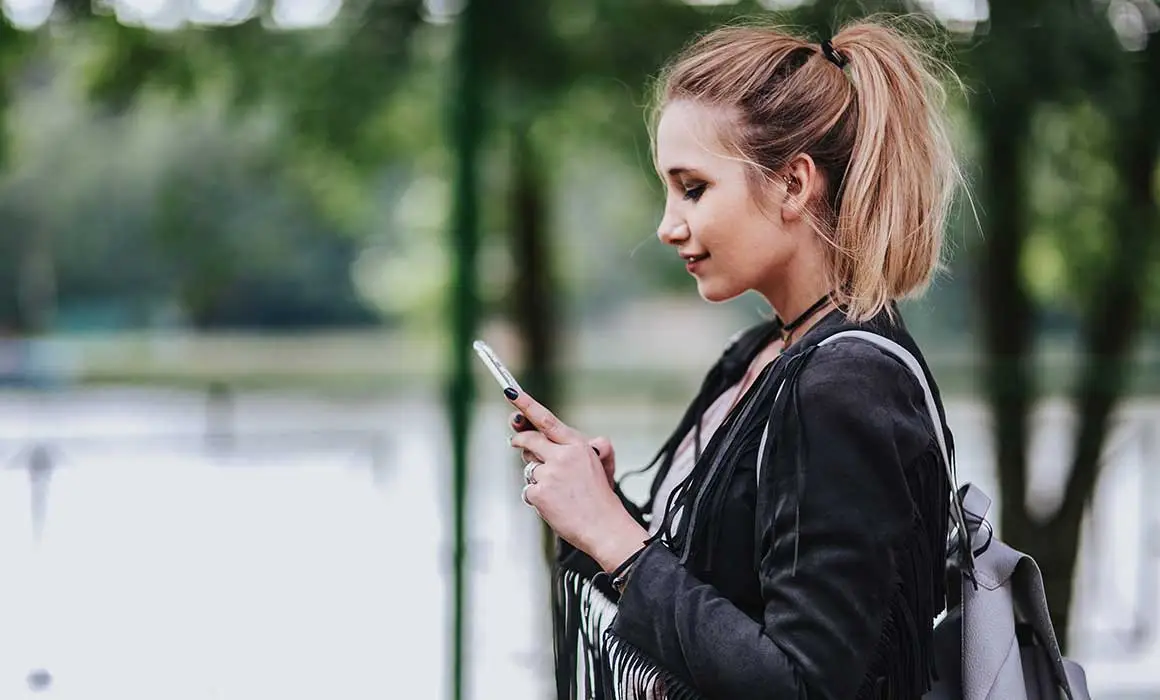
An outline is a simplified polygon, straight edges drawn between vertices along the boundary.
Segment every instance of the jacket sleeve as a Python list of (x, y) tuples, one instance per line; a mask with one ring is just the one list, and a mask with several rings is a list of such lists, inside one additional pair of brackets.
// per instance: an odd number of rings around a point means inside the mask
[(756, 620), (687, 571), (664, 543), (652, 542), (635, 564), (620, 603), (615, 633), (711, 698), (845, 700), (853, 698), (876, 650), (893, 592), (895, 572), (894, 548), (916, 517), (902, 467), (931, 444), (917, 384), (904, 367), (868, 343), (840, 341), (815, 349), (798, 376), (796, 402), (791, 395), (779, 436), (802, 435), (804, 464), (797, 465), (797, 445), (781, 438), (762, 472), (758, 495), (756, 565), (765, 609)]

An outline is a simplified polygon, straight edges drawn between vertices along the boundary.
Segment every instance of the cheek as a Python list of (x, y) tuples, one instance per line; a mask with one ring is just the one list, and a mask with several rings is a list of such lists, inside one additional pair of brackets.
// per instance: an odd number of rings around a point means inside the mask
[(781, 257), (781, 251), (784, 245), (780, 233), (764, 220), (746, 217), (734, 217), (729, 223), (729, 227), (723, 227), (718, 244), (728, 256), (732, 267), (739, 270), (752, 270), (765, 267), (775, 259)]
[(739, 294), (749, 289), (761, 288), (771, 279), (781, 276), (793, 253), (794, 240), (784, 232), (764, 220), (748, 222), (748, 226), (740, 227), (733, 232), (727, 245), (721, 246), (724, 250), (720, 261), (724, 279), (719, 281), (730, 290), (721, 289), (722, 293)]
[(793, 256), (796, 245), (795, 237), (773, 222), (764, 217), (750, 219), (750, 225), (745, 228), (745, 253), (754, 265), (765, 267), (780, 265)]
[(697, 232), (697, 239), (714, 254), (733, 255), (744, 240), (745, 216), (738, 216), (738, 212), (744, 211), (744, 203), (730, 197), (717, 196), (693, 208), (688, 219), (692, 230)]
[(711, 301), (728, 299), (760, 285), (772, 275), (777, 275), (779, 270), (792, 255), (792, 239), (750, 199), (744, 189), (736, 192), (731, 189), (727, 195), (704, 200), (703, 206), (694, 207), (687, 218), (699, 241), (716, 259), (711, 271), (699, 285), (702, 296)]

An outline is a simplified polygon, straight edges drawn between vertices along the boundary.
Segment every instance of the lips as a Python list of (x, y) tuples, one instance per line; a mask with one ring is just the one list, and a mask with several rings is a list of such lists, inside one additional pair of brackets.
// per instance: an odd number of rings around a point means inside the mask
[(707, 252), (703, 254), (693, 255), (681, 255), (682, 259), (686, 262), (686, 269), (689, 274), (697, 275), (701, 264), (705, 260), (710, 256)]

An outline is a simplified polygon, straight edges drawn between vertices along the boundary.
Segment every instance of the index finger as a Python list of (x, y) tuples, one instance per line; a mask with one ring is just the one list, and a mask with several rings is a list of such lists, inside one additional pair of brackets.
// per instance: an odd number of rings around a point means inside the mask
[(541, 433), (555, 444), (570, 444), (584, 441), (583, 436), (577, 431), (565, 424), (549, 410), (526, 393), (521, 393), (512, 388), (504, 389), (505, 396), (531, 423)]

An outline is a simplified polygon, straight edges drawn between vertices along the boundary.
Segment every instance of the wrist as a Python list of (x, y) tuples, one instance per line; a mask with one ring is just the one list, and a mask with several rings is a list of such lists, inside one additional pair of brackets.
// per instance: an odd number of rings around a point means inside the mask
[(612, 572), (618, 569), (624, 562), (644, 548), (648, 535), (647, 531), (630, 518), (628, 523), (622, 524), (610, 531), (601, 538), (595, 542), (589, 554), (600, 566), (604, 572)]

